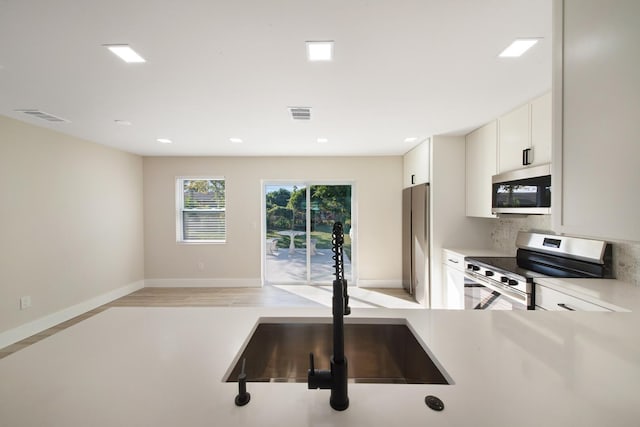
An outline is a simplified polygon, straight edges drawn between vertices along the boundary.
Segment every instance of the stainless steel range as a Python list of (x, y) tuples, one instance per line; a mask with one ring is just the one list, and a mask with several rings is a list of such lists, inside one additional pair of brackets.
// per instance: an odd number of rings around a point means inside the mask
[(516, 243), (517, 249), (517, 257), (466, 257), (465, 304), (465, 309), (510, 309), (533, 310), (535, 306), (534, 281), (538, 278), (554, 277), (575, 278), (612, 278), (611, 244), (603, 241), (571, 237), (525, 232), (519, 232)]

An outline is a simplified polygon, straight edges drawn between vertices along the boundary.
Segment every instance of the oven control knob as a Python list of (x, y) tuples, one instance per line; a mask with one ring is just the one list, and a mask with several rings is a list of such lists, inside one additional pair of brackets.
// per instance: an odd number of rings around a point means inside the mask
[(511, 279), (508, 280), (508, 285), (512, 286), (516, 286), (518, 284), (517, 280)]
[(492, 271), (485, 271), (485, 275), (489, 277), (490, 277), (494, 275), (494, 272)]
[(502, 276), (501, 278), (501, 282), (503, 283), (507, 283), (509, 280), (509, 278), (505, 276)]
[(473, 271), (479, 271), (480, 269), (480, 267), (476, 265), (473, 265), (472, 267)]

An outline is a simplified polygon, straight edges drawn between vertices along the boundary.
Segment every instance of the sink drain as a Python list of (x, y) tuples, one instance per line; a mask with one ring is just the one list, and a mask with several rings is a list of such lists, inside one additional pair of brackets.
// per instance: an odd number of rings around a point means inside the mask
[(438, 411), (442, 411), (444, 408), (444, 404), (441, 399), (435, 396), (431, 395), (427, 395), (425, 398), (425, 402), (427, 406), (433, 410)]

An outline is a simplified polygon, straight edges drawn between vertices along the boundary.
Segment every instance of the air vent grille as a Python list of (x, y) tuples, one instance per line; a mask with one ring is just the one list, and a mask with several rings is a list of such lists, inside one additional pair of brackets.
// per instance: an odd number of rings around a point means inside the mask
[(309, 107), (288, 107), (288, 109), (291, 115), (292, 119), (297, 121), (300, 120), (310, 120), (311, 116), (311, 108)]
[(43, 111), (34, 109), (23, 109), (14, 111), (19, 112), (26, 114), (30, 116), (51, 122), (61, 122), (66, 123), (70, 122), (70, 121)]

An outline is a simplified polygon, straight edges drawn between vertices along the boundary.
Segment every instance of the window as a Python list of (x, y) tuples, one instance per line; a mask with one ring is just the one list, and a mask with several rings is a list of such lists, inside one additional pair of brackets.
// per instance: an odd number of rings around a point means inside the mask
[(177, 242), (210, 243), (226, 243), (226, 217), (225, 184), (224, 178), (178, 178), (176, 183), (177, 195)]

